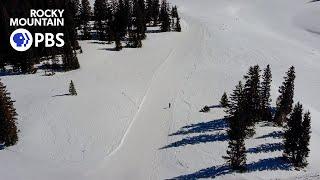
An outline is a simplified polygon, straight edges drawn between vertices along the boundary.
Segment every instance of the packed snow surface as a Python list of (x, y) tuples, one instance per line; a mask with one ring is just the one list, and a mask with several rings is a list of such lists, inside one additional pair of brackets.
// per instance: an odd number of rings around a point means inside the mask
[[(202, 178), (241, 179), (320, 179), (320, 156), (318, 151), (320, 147), (320, 97), (320, 60), (320, 2), (310, 3), (304, 0), (171, 0), (171, 4), (177, 4), (182, 17), (182, 33), (149, 33), (141, 49), (124, 49), (120, 52), (110, 51), (113, 46), (95, 41), (80, 41), (84, 53), (78, 56), (82, 69), (65, 73), (57, 73), (53, 76), (43, 76), (43, 72), (31, 75), (1, 76), (15, 102), (18, 114), (19, 140), (18, 144), (0, 151), (0, 169), (1, 179), (20, 180), (93, 179), (193, 179)], [(282, 129), (262, 123), (257, 125), (257, 134), (246, 142), (249, 172), (241, 174), (230, 172), (222, 156), (226, 155), (227, 139), (223, 109), (216, 106), (224, 91), (230, 92), (251, 65), (259, 64), (263, 69), (267, 64), (271, 65), (273, 75), (272, 90), (273, 105), (278, 94), (277, 90), (283, 79), (284, 74), (291, 65), (296, 66), (295, 100), (302, 102), (305, 108), (311, 110), (312, 120), (312, 129), (311, 150), (308, 167), (304, 170), (297, 171), (289, 165), (280, 162)], [(79, 96), (67, 96), (70, 79), (74, 81)], [(208, 114), (197, 112), (205, 105), (213, 106)]]

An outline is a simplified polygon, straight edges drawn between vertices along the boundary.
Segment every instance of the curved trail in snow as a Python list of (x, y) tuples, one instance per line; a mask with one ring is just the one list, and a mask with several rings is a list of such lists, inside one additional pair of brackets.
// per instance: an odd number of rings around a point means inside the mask
[(106, 158), (110, 158), (108, 157), (112, 156), (120, 149), (124, 142), (132, 126), (140, 112), (141, 108), (141, 107), (144, 103), (147, 95), (150, 89), (150, 83), (151, 85), (153, 81), (159, 70), (167, 61), (173, 52), (173, 50), (171, 50), (168, 55), (165, 59), (159, 66), (155, 71), (147, 89), (147, 90), (141, 101), (140, 106), (139, 104), (138, 109), (130, 123), (125, 132), (122, 138), (121, 139), (120, 143), (108, 154)]

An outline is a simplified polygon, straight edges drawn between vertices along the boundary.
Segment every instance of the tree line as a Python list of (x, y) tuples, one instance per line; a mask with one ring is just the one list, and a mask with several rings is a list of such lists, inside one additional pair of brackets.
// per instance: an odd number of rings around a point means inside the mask
[(98, 39), (110, 42), (115, 41), (115, 50), (121, 50), (123, 47), (122, 42), (125, 41), (125, 47), (137, 48), (142, 47), (142, 40), (146, 38), (147, 26), (160, 27), (160, 32), (176, 31), (181, 32), (180, 19), (176, 6), (170, 7), (166, 0), (162, 0), (161, 4), (158, 0), (120, 0), (116, 1), (96, 0), (94, 4), (94, 13), (92, 18), (90, 14), (90, 8), (88, 0), (82, 0), (82, 8), (79, 8), (79, 12), (80, 26), (83, 31), (83, 39), (91, 39), (88, 29), (89, 19), (95, 20), (94, 29), (97, 30)]
[(227, 157), (224, 157), (232, 168), (241, 172), (246, 170), (246, 156), (245, 139), (252, 137), (255, 133), (255, 124), (262, 121), (267, 121), (272, 123), (285, 129), (283, 142), (284, 146), (283, 156), (285, 160), (289, 161), (296, 167), (304, 167), (308, 164), (306, 159), (309, 154), (309, 147), (311, 123), (310, 111), (304, 112), (302, 106), (299, 102), (294, 105), (294, 90), (295, 70), (294, 66), (290, 67), (284, 78), (284, 81), (279, 88), (279, 96), (276, 103), (275, 112), (273, 112), (271, 105), (271, 98), (270, 93), (272, 78), (271, 69), (269, 65), (265, 68), (261, 79), (260, 71), (261, 73), (260, 66), (256, 65), (249, 68), (249, 70), (244, 77), (245, 83), (239, 81), (229, 98), (225, 92), (221, 98), (220, 103), (225, 109), (227, 116), (226, 116), (229, 126), (227, 131), (229, 138), (227, 153)]

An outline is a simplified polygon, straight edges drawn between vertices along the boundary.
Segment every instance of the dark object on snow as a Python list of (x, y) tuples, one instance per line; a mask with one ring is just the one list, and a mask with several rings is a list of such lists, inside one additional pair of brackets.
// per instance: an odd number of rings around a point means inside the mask
[(171, 108), (171, 104), (170, 102), (168, 107)]
[(69, 91), (70, 95), (75, 96), (77, 95), (77, 93), (73, 82), (72, 79), (69, 85)]
[(207, 105), (203, 107), (199, 112), (205, 112), (203, 113), (208, 112), (210, 111), (210, 109)]
[(225, 91), (223, 95), (221, 98), (220, 103), (221, 107), (225, 108), (228, 107), (229, 103), (228, 97)]
[(0, 145), (3, 146), (10, 146), (15, 145), (18, 140), (18, 134), (17, 136), (18, 131), (16, 125), (17, 115), (16, 110), (13, 103), (16, 102), (11, 99), (10, 94), (6, 89), (6, 87), (0, 80)]

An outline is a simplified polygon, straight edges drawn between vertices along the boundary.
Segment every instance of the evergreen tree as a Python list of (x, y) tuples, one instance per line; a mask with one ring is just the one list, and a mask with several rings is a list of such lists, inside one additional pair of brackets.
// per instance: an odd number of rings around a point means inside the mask
[(80, 0), (67, 0), (66, 2), (64, 16), (65, 21), (65, 25), (68, 31), (69, 31), (71, 44), (75, 49), (80, 49), (79, 42), (78, 44), (77, 37), (77, 32), (76, 28), (81, 26), (80, 17), (80, 10), (81, 6), (80, 4)]
[(286, 121), (287, 117), (287, 115), (291, 112), (292, 108), (294, 93), (294, 88), (295, 72), (295, 68), (292, 66), (286, 74), (286, 77), (284, 77), (284, 81), (280, 87), (279, 90), (280, 95), (277, 100), (276, 114), (275, 115), (274, 120), (278, 125), (282, 125), (282, 123)]
[(153, 0), (146, 0), (146, 23), (151, 23), (152, 19), (153, 4)]
[(249, 68), (248, 74), (243, 77), (246, 81), (244, 88), (244, 92), (246, 100), (246, 105), (247, 111), (249, 118), (248, 124), (249, 126), (253, 126), (255, 122), (259, 121), (261, 117), (260, 116), (260, 94), (259, 94), (261, 89), (260, 78), (260, 67), (257, 65), (254, 66)]
[(305, 113), (304, 116), (302, 124), (302, 127), (301, 138), (299, 142), (299, 160), (301, 167), (303, 167), (307, 165), (307, 159), (306, 159), (309, 155), (310, 150), (308, 146), (309, 146), (310, 137), (311, 131), (311, 118), (310, 113), (309, 111)]
[(156, 26), (158, 23), (159, 13), (160, 5), (159, 0), (153, 0), (152, 3), (152, 11), (151, 16), (153, 21), (153, 25)]
[(177, 6), (173, 6), (171, 11), (172, 21), (172, 27), (174, 31), (181, 32), (180, 18), (178, 14)]
[(18, 131), (16, 126), (16, 122), (17, 118), (16, 119), (17, 114), (15, 109), (13, 106), (13, 102), (10, 97), (10, 93), (6, 92), (6, 87), (0, 81), (0, 144), (4, 144), (6, 146), (10, 146), (14, 145), (18, 141), (18, 137), (17, 133)]
[(136, 10), (137, 14), (136, 16), (137, 20), (137, 24), (136, 25), (138, 33), (138, 37), (141, 39), (145, 39), (146, 37), (145, 33), (146, 31), (146, 12), (145, 7), (144, 0), (137, 0), (138, 2), (138, 8)]
[(106, 21), (107, 17), (106, 17), (108, 9), (107, 6), (106, 0), (95, 0), (94, 7), (94, 14), (96, 26), (98, 33), (99, 40), (104, 40), (105, 38), (104, 34), (104, 30), (103, 25), (104, 27), (104, 22)]
[(167, 0), (162, 0), (160, 12), (159, 17), (160, 22), (161, 20), (161, 30), (162, 32), (166, 32), (170, 31), (170, 21), (168, 5), (166, 1)]
[(69, 91), (70, 95), (75, 96), (77, 95), (77, 93), (73, 82), (72, 79), (69, 85)]
[(261, 117), (263, 121), (268, 121), (272, 120), (272, 117), (270, 103), (271, 102), (270, 93), (271, 88), (272, 76), (271, 72), (270, 65), (266, 65), (268, 66), (264, 69), (263, 77), (263, 81), (261, 83), (261, 89), (260, 93), (261, 101)]
[(83, 27), (83, 39), (90, 39), (91, 37), (88, 27), (88, 23), (91, 17), (91, 8), (90, 4), (88, 0), (81, 0), (81, 6), (80, 13), (81, 11), (80, 17)]
[(181, 32), (180, 18), (178, 15), (176, 19), (175, 31), (180, 32)]
[(113, 5), (112, 2), (105, 0), (106, 6), (105, 12), (104, 25), (105, 37), (108, 42), (108, 44), (112, 44), (111, 43), (114, 39), (114, 34), (113, 29), (115, 28), (112, 28), (114, 20), (114, 14), (112, 10)]
[(177, 18), (178, 16), (177, 6), (173, 6), (171, 11), (171, 15), (173, 18)]
[(246, 153), (245, 155), (246, 150), (245, 146), (244, 141), (246, 134), (245, 114), (244, 103), (245, 99), (244, 98), (244, 91), (243, 86), (241, 82), (239, 82), (239, 83), (236, 87), (236, 88), (233, 92), (230, 97), (230, 103), (226, 111), (228, 115), (226, 117), (228, 121), (229, 126), (228, 133), (229, 138), (227, 154), (229, 156), (225, 157), (227, 161), (234, 170), (238, 170), (243, 171), (245, 170), (246, 158)]
[(66, 6), (67, 8), (70, 13), (70, 15), (73, 19), (75, 23), (75, 27), (79, 27), (80, 25), (80, 10), (81, 6), (80, 4), (80, 0), (69, 0), (65, 2), (67, 3)]
[(144, 9), (143, 11), (144, 6), (142, 6), (140, 0), (135, 0), (133, 6), (133, 24), (134, 32), (139, 40), (144, 39), (146, 35), (145, 34), (146, 27), (145, 26), (145, 20)]
[(128, 26), (129, 25), (125, 23), (128, 22), (127, 18), (126, 13), (123, 13), (127, 10), (126, 9), (125, 5), (122, 0), (119, 0), (119, 1), (114, 13), (114, 16), (111, 27), (112, 33), (114, 34), (115, 44), (115, 50), (119, 51), (120, 50), (122, 49), (122, 45), (121, 41), (126, 34), (126, 29)]
[(302, 113), (303, 111), (301, 103), (297, 103), (294, 108), (288, 120), (286, 130), (284, 134), (284, 152), (287, 157), (292, 161), (295, 166), (299, 166), (299, 159), (301, 159), (301, 157), (299, 151), (299, 142), (301, 137), (302, 131)]
[(228, 107), (229, 103), (228, 100), (229, 102), (227, 95), (225, 91), (221, 98), (220, 103), (221, 106), (225, 108)]
[(64, 55), (62, 56), (63, 66), (64, 70), (67, 71), (78, 69), (80, 68), (80, 65), (78, 60), (76, 54), (75, 50), (72, 49), (70, 41), (66, 41), (64, 47), (63, 46)]

